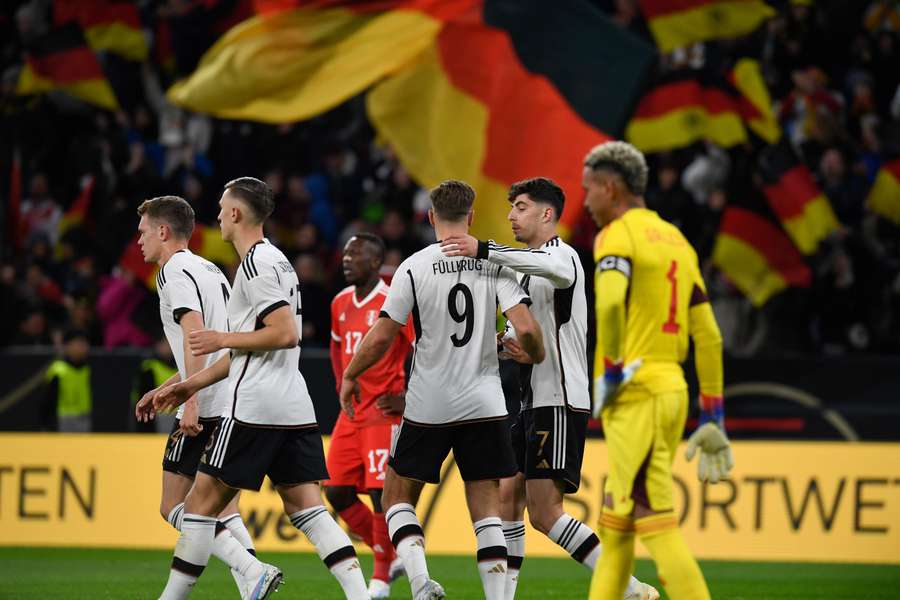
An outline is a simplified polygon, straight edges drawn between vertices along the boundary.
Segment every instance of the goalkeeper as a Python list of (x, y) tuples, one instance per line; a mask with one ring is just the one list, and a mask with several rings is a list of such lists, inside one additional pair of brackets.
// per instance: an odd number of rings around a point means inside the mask
[(689, 336), (694, 340), (696, 369), (700, 383), (700, 426), (688, 440), (688, 460), (699, 450), (699, 479), (714, 483), (727, 476), (733, 462), (723, 423), (721, 336), (706, 294), (695, 251), (678, 229), (645, 207), (643, 197), (649, 172), (643, 155), (631, 145), (619, 141), (600, 144), (586, 156), (583, 174), (586, 207), (601, 229), (595, 244), (595, 277), (598, 342), (595, 355), (594, 414), (602, 417), (610, 463), (599, 527), (604, 549), (591, 583), (590, 600), (620, 600), (632, 569), (635, 536), (639, 537), (652, 556), (669, 597), (675, 600), (699, 600), (711, 598), (703, 576), (680, 531), (673, 507), (673, 478), (671, 468), (683, 432), (688, 409), (687, 386), (680, 363), (688, 356)]

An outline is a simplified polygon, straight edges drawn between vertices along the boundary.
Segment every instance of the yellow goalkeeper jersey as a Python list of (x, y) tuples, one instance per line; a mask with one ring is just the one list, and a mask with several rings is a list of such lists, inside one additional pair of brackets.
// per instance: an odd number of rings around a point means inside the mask
[[(715, 356), (703, 356), (705, 365), (718, 362), (718, 366), (701, 373), (701, 389), (708, 393), (721, 393), (721, 339), (711, 311), (694, 249), (677, 228), (659, 217), (655, 211), (635, 207), (605, 227), (597, 236), (594, 249), (598, 323), (595, 373), (603, 373), (603, 359), (631, 361), (640, 358), (644, 362), (632, 381), (654, 393), (684, 390), (686, 384), (680, 364), (686, 359), (689, 347), (689, 335), (694, 335), (695, 341), (709, 338), (712, 343), (709, 349)], [(690, 310), (702, 304), (706, 305), (702, 312)]]

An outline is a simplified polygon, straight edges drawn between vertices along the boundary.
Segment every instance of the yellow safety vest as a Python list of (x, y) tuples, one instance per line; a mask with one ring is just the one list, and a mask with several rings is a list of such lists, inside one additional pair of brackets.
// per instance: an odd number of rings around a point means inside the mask
[(51, 363), (46, 373), (46, 380), (49, 382), (56, 377), (58, 381), (58, 393), (57, 416), (66, 417), (84, 415), (90, 415), (92, 407), (91, 378), (90, 366), (84, 365), (77, 367), (60, 358)]

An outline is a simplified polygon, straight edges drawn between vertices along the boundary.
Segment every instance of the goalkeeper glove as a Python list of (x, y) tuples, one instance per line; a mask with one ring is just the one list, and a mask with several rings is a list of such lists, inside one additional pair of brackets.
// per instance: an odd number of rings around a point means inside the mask
[(642, 359), (639, 358), (623, 366), (623, 360), (614, 361), (604, 358), (605, 369), (603, 375), (594, 379), (593, 396), (593, 418), (598, 418), (606, 402), (614, 397), (619, 389), (630, 381), (642, 363)]
[(691, 461), (699, 448), (700, 456), (698, 466), (698, 478), (703, 482), (717, 483), (720, 479), (727, 479), (734, 463), (729, 441), (724, 431), (724, 410), (722, 396), (709, 396), (700, 394), (700, 425), (689, 438), (686, 454), (687, 461)]

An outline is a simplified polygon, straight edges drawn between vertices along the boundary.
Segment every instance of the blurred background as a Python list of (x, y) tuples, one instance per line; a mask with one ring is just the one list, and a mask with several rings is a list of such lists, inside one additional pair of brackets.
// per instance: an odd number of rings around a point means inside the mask
[[(101, 431), (134, 431), (131, 402), (170, 374), (174, 362), (161, 333), (152, 267), (143, 263), (135, 242), (136, 208), (146, 197), (180, 194), (195, 207), (198, 225), (190, 246), (233, 275), (237, 255), (220, 239), (215, 217), (223, 182), (246, 174), (267, 180), (278, 204), (266, 234), (292, 259), (304, 289), (303, 365), (326, 431), (337, 410), (327, 358), (330, 298), (345, 285), (338, 267), (343, 243), (356, 231), (378, 232), (387, 241), (386, 279), (403, 258), (434, 240), (427, 222), (427, 187), (449, 176), (467, 179), (477, 188), (476, 235), (510, 241), (505, 188), (516, 179), (545, 174), (563, 184), (568, 201), (560, 229), (580, 251), (587, 271), (596, 228), (581, 208), (580, 161), (593, 144), (620, 136), (646, 151), (652, 174), (646, 203), (681, 228), (698, 252), (725, 343), (730, 429), (735, 437), (877, 439), (900, 438), (900, 50), (900, 7), (891, 1), (749, 1), (737, 13), (725, 3), (697, 2), (698, 10), (677, 12), (668, 2), (617, 0), (543, 4), (538, 2), (209, 0), (85, 1), (13, 0), (0, 7), (2, 253), (0, 257), (0, 430), (58, 430), (71, 412), (86, 417), (73, 427)], [(86, 365), (85, 397), (62, 408), (59, 384)]]

